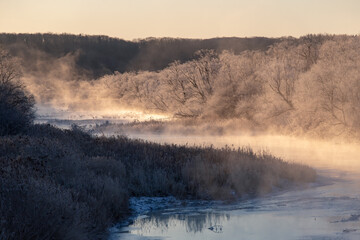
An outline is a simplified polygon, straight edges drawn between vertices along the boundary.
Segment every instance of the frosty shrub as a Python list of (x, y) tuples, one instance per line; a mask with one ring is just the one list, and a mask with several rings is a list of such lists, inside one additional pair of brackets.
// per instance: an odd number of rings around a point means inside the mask
[(34, 118), (34, 100), (33, 96), (27, 93), (24, 86), (19, 80), (20, 72), (16, 59), (12, 58), (7, 52), (0, 49), (0, 135), (16, 134), (27, 128), (32, 122)]

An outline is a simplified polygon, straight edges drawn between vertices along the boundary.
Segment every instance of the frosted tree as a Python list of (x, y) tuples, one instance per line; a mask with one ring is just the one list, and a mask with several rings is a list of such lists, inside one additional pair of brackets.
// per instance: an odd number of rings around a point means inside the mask
[(196, 53), (196, 59), (182, 64), (175, 62), (162, 72), (162, 73), (166, 75), (164, 84), (166, 85), (169, 98), (166, 100), (172, 103), (174, 111), (174, 115), (178, 117), (196, 117), (201, 115), (205, 106), (206, 106), (208, 99), (214, 94), (214, 84), (220, 69), (221, 65), (218, 55), (212, 50), (202, 50)]
[(305, 80), (302, 85), (304, 98), (307, 98), (310, 103), (308, 108), (312, 109), (320, 127), (327, 130), (322, 130), (325, 132), (329, 130), (329, 128), (334, 130), (336, 134), (351, 134), (349, 135), (359, 134), (360, 126), (360, 42), (360, 37), (355, 37), (348, 39), (338, 38), (334, 40), (326, 42), (321, 48), (318, 62), (305, 77)]
[(24, 86), (19, 79), (21, 75), (20, 66), (17, 60), (9, 55), (9, 53), (0, 49), (0, 135), (12, 134), (16, 134), (24, 130), (30, 124), (31, 124), (34, 118), (34, 99), (32, 95), (28, 94)]
[(284, 41), (273, 46), (267, 51), (267, 55), (264, 60), (265, 62), (260, 74), (266, 83), (267, 89), (266, 97), (264, 100), (268, 106), (270, 118), (274, 117), (278, 117), (295, 110), (296, 108), (294, 100), (294, 96), (296, 91), (296, 84), (299, 79), (300, 74), (305, 71), (306, 62), (297, 54), (296, 46), (293, 41)]
[(257, 71), (261, 65), (262, 57), (263, 57), (261, 53), (253, 52), (246, 52), (240, 55), (235, 55), (229, 52), (224, 52), (220, 55), (220, 59), (222, 66), (220, 70), (214, 86), (214, 93), (208, 106), (207, 111), (209, 113), (213, 113), (220, 118), (242, 118), (250, 120), (254, 120), (254, 116), (257, 111), (257, 101), (263, 90), (263, 84), (262, 79), (258, 76)]

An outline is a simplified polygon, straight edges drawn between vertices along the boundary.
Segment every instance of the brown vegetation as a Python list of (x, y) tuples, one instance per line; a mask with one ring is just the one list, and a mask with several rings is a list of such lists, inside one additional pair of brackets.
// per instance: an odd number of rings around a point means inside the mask
[(73, 130), (62, 130), (46, 125), (35, 125), (22, 135), (0, 137), (0, 185), (1, 239), (90, 239), (103, 236), (105, 228), (127, 216), (129, 212), (127, 205), (129, 196), (174, 196), (180, 198), (221, 199), (234, 199), (246, 195), (254, 196), (269, 192), (274, 186), (285, 187), (287, 183), (303, 183), (315, 180), (315, 171), (308, 167), (296, 164), (290, 164), (267, 154), (255, 154), (249, 149), (233, 150), (229, 148), (217, 149), (212, 148), (186, 147), (171, 145), (162, 145), (120, 137), (114, 138), (92, 137), (75, 127)]
[(34, 100), (33, 96), (27, 93), (23, 84), (19, 80), (21, 73), (17, 59), (11, 57), (8, 52), (5, 51), (0, 48), (0, 135), (15, 134), (27, 128), (34, 118)]
[[(106, 228), (129, 215), (128, 202), (130, 196), (174, 196), (178, 198), (215, 199), (237, 199), (244, 196), (255, 196), (269, 192), (274, 187), (286, 187), (288, 183), (299, 184), (314, 181), (316, 176), (315, 170), (303, 165), (287, 163), (268, 154), (255, 154), (249, 149), (233, 149), (227, 148), (217, 149), (210, 147), (188, 147), (172, 145), (162, 145), (120, 137), (98, 137), (92, 136), (76, 126), (69, 130), (63, 130), (47, 125), (32, 125), (34, 101), (31, 95), (27, 94), (23, 86), (18, 80), (15, 63), (6, 53), (0, 63), (0, 216), (0, 239), (97, 239), (106, 237)], [(192, 113), (198, 115), (203, 114), (204, 106), (215, 93), (213, 77), (221, 71), (218, 58), (214, 52), (200, 52), (199, 59), (188, 63), (191, 67), (181, 74), (187, 74), (185, 84), (190, 86), (190, 96), (183, 96), (186, 104), (190, 101), (198, 104)], [(253, 93), (242, 95), (247, 101), (258, 95), (258, 91), (252, 85), (251, 68), (240, 75), (249, 77), (237, 91), (252, 89)], [(149, 89), (145, 90), (137, 86), (131, 96), (148, 97)], [(243, 111), (247, 112), (249, 104), (245, 104)], [(161, 83), (155, 87), (169, 86)], [(239, 64), (240, 68), (248, 65)]]

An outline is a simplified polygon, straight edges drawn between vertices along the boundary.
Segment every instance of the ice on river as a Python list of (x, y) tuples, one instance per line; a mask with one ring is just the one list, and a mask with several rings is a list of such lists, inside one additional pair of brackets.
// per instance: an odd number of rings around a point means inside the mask
[[(287, 239), (360, 239), (360, 195), (359, 190), (360, 176), (356, 174), (332, 172), (328, 171), (320, 172), (321, 176), (318, 181), (308, 188), (272, 194), (264, 197), (246, 200), (230, 204), (207, 202), (198, 203), (194, 202), (180, 204), (178, 200), (171, 198), (152, 201), (150, 197), (146, 203), (141, 205), (144, 211), (137, 212), (138, 215), (133, 217), (130, 222), (113, 230), (111, 239), (219, 239), (262, 239), (273, 240)], [(139, 202), (135, 198), (132, 203), (136, 206)], [(154, 207), (147, 208), (146, 206), (156, 203)]]
[[(267, 135), (205, 136), (143, 135), (128, 135), (133, 138), (139, 138), (160, 143), (168, 143), (222, 147), (226, 145), (234, 148), (247, 146), (256, 151), (266, 151), (287, 161), (307, 164), (317, 169), (319, 176), (317, 182), (305, 188), (273, 193), (263, 197), (243, 200), (231, 204), (219, 202), (195, 201), (181, 201), (172, 197), (164, 198), (133, 198), (130, 203), (133, 209), (134, 215), (125, 222), (112, 229), (110, 238), (114, 240), (121, 239), (262, 239), (266, 240), (313, 239), (317, 240), (334, 239), (360, 239), (360, 146), (355, 144), (344, 144), (315, 141), (293, 137)], [(71, 123), (77, 123), (81, 125), (103, 123), (107, 121), (116, 122), (124, 122), (139, 118), (135, 113), (121, 113), (121, 116), (106, 116), (96, 113), (76, 113), (64, 111), (41, 115), (37, 121), (50, 123), (62, 127), (69, 127)], [(155, 116), (141, 116), (145, 119)], [(49, 110), (44, 109), (44, 114)]]
[(316, 182), (306, 188), (294, 189), (290, 191), (273, 193), (263, 197), (244, 200), (229, 204), (218, 202), (180, 202), (172, 198), (153, 201), (149, 199), (132, 199), (132, 206), (141, 206), (144, 211), (135, 211), (138, 215), (133, 216), (128, 223), (114, 229), (110, 239), (230, 239), (262, 239), (266, 240), (313, 239), (317, 240), (334, 239), (360, 239), (360, 149), (358, 145), (341, 144), (322, 142), (279, 136), (236, 136), (218, 137), (160, 136), (139, 135), (131, 137), (141, 138), (161, 143), (166, 143), (207, 145), (212, 144), (217, 148), (226, 145), (235, 147), (240, 146), (250, 146), (256, 150), (266, 150), (289, 161), (305, 163), (316, 168), (319, 176)]

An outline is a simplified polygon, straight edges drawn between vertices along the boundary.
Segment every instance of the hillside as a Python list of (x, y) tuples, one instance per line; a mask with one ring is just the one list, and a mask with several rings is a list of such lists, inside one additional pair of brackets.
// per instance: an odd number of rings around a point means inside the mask
[(53, 34), (49, 33), (43, 34), (38, 33), (34, 34), (20, 34), (0, 33), (0, 46), (8, 50), (11, 55), (18, 57), (22, 60), (27, 72), (37, 71), (41, 62), (50, 62), (68, 55), (76, 55), (76, 68), (79, 72), (88, 76), (96, 78), (117, 71), (122, 73), (126, 71), (139, 71), (144, 70), (155, 71), (163, 69), (176, 60), (183, 62), (193, 59), (195, 52), (201, 49), (212, 49), (218, 52), (225, 50), (233, 51), (235, 53), (239, 53), (246, 50), (265, 50), (271, 45), (275, 43), (278, 39), (258, 37), (248, 38), (234, 38), (192, 39), (168, 38), (150, 38), (132, 41), (127, 41), (117, 38), (105, 36), (74, 35), (68, 34)]

